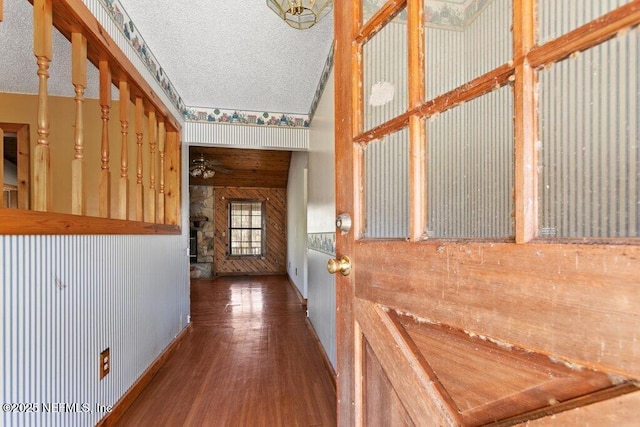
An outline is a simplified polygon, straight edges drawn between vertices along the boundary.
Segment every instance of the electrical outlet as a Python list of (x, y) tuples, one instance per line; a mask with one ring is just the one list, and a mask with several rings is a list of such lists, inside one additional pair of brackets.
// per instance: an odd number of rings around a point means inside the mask
[(109, 374), (110, 370), (111, 363), (110, 358), (110, 350), (111, 349), (107, 348), (105, 350), (100, 353), (100, 379), (102, 380), (105, 376)]

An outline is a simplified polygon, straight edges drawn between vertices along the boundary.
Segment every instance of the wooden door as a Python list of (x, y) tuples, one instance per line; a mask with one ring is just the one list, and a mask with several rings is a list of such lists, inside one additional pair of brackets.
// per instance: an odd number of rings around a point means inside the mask
[[(348, 257), (352, 267), (348, 275), (337, 274), (338, 406), (339, 425), (512, 425), (531, 420), (542, 425), (633, 425), (640, 414), (640, 339), (640, 265), (637, 156), (638, 128), (638, 61), (640, 1), (568, 2), (491, 0), (462, 2), (335, 0), (336, 157), (337, 214), (350, 214), (353, 227), (337, 234), (337, 258)], [(346, 258), (334, 268), (346, 267)]]

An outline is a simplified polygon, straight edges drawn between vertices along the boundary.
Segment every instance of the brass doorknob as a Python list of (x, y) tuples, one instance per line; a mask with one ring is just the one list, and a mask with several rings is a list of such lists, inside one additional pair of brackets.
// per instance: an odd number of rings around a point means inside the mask
[(327, 264), (327, 269), (329, 273), (334, 274), (338, 272), (345, 276), (349, 275), (352, 267), (350, 258), (344, 254), (340, 259), (330, 259)]

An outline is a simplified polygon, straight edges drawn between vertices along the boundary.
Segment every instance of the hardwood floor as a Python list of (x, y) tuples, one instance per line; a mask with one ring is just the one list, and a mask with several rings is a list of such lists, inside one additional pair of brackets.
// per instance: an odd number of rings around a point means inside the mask
[(315, 340), (305, 325), (305, 312), (285, 276), (253, 276), (209, 279), (191, 279), (191, 301), (192, 325), (184, 340), (116, 425), (124, 426), (336, 426), (335, 391)]

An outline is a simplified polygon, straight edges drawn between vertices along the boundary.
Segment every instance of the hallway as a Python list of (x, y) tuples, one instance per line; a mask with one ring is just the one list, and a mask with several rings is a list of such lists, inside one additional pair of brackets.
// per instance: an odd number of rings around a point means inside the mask
[(191, 302), (192, 324), (183, 341), (117, 424), (123, 426), (331, 426), (336, 424), (335, 391), (314, 337), (310, 334), (305, 322), (305, 312), (285, 276), (245, 276), (210, 279), (191, 279)]

